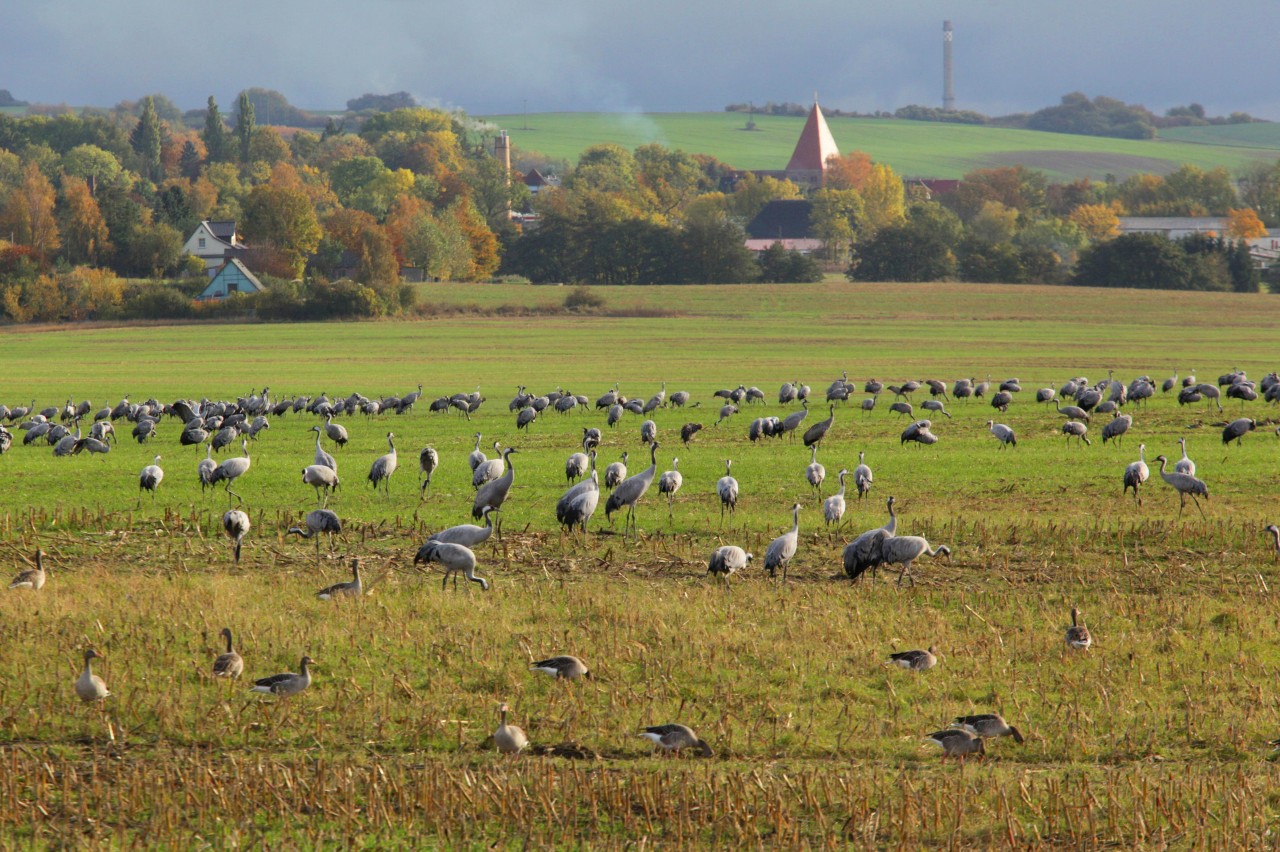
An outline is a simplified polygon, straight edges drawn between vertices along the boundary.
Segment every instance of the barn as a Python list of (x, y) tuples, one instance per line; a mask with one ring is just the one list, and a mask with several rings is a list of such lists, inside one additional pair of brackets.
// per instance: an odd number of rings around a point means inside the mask
[(209, 283), (196, 299), (201, 300), (221, 300), (234, 293), (252, 294), (264, 291), (265, 287), (239, 259), (232, 258), (217, 269)]

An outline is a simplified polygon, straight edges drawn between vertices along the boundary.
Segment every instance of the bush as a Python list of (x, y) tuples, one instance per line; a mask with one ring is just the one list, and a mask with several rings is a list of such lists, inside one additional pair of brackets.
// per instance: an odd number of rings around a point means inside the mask
[(580, 285), (571, 289), (565, 298), (563, 304), (566, 309), (575, 310), (592, 310), (602, 308), (605, 304), (605, 299), (586, 285)]

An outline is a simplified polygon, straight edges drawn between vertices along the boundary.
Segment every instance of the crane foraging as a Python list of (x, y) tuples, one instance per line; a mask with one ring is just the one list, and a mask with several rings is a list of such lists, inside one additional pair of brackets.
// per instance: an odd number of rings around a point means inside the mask
[(457, 588), (457, 573), (463, 573), (467, 580), (479, 584), (484, 592), (489, 588), (488, 581), (475, 574), (477, 562), (475, 554), (465, 545), (429, 540), (418, 549), (412, 564), (437, 562), (444, 567), (445, 573), (442, 585), (442, 590), (446, 589), (449, 578), (453, 577), (455, 591)]
[(718, 547), (712, 554), (708, 562), (708, 575), (723, 575), (723, 582), (727, 588), (729, 584), (729, 577), (733, 574), (746, 569), (754, 557), (751, 553), (745, 551), (740, 547), (732, 545)]

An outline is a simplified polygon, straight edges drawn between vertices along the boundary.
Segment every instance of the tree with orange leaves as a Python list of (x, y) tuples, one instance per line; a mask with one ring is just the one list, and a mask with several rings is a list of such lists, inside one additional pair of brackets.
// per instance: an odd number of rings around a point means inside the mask
[(1226, 231), (1228, 236), (1234, 239), (1247, 239), (1267, 236), (1268, 231), (1266, 227), (1255, 211), (1251, 208), (1242, 208), (1238, 209), (1230, 208), (1227, 215), (1228, 221)]
[(1069, 215), (1067, 220), (1074, 224), (1093, 242), (1107, 240), (1119, 235), (1119, 219), (1114, 204), (1080, 204)]
[(825, 188), (837, 190), (852, 189), (861, 191), (872, 174), (873, 165), (870, 155), (860, 151), (854, 151), (847, 154), (830, 156), (827, 160), (827, 167), (823, 184)]
[(12, 234), (15, 244), (31, 247), (37, 255), (46, 256), (52, 254), (62, 245), (54, 213), (56, 197), (53, 186), (40, 170), (36, 162), (32, 161), (27, 163), (20, 183), (10, 191), (5, 199), (0, 217), (0, 230)]
[(70, 263), (95, 265), (112, 251), (108, 229), (96, 199), (90, 192), (86, 180), (64, 174), (61, 180), (63, 200), (61, 222), (65, 257)]

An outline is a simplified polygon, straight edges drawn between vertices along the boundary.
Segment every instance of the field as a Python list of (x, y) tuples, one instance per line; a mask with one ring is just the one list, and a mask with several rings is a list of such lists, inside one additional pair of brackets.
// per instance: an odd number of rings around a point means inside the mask
[[(92, 846), (680, 846), (1271, 846), (1280, 806), (1269, 741), (1280, 735), (1276, 602), (1280, 565), (1264, 526), (1275, 522), (1280, 450), (1274, 406), (1227, 400), (1225, 413), (1160, 395), (1139, 408), (1122, 446), (1100, 441), (1105, 416), (1090, 423), (1091, 446), (1066, 445), (1056, 411), (1033, 401), (1034, 390), (1083, 374), (1091, 380), (1195, 374), (1208, 383), (1235, 367), (1257, 380), (1276, 367), (1273, 297), (967, 285), (827, 285), (607, 288), (600, 315), (555, 312), (565, 289), (480, 285), (432, 290), (453, 312), (423, 322), (5, 329), (0, 403), (25, 404), (236, 398), (269, 384), (271, 396), (425, 393), (412, 414), (344, 417), (352, 441), (336, 455), (343, 486), (329, 502), (347, 528), (330, 546), (284, 535), (317, 501), (299, 476), (314, 454), (313, 417), (282, 415), (250, 445), (252, 469), (234, 485), (254, 523), (238, 566), (218, 523), (231, 498), (201, 491), (194, 470), (205, 449), (178, 446), (179, 423), (166, 419), (146, 446), (127, 436), (107, 455), (54, 458), (48, 447), (14, 445), (0, 460), (0, 550), (11, 575), (44, 549), (47, 586), (0, 596), (0, 846)], [(807, 426), (827, 416), (824, 391), (845, 370), (851, 381), (1019, 377), (1024, 388), (1004, 415), (981, 400), (948, 402), (951, 418), (931, 414), (937, 445), (902, 445), (887, 391), (871, 413), (842, 404), (816, 458), (826, 466), (825, 497), (863, 450), (876, 482), (861, 505), (850, 491), (843, 527), (828, 529), (804, 475), (811, 454), (797, 441), (748, 442), (750, 419), (797, 410), (776, 404), (778, 385), (798, 378), (814, 388)], [(602, 428), (601, 467), (628, 451), (631, 473), (648, 465), (634, 414), (609, 430), (602, 412), (543, 413), (526, 435), (506, 408), (518, 385), (598, 396), (617, 383), (628, 397), (687, 389), (697, 407), (658, 409), (658, 474), (678, 455), (685, 482), (670, 511), (654, 487), (638, 506), (636, 538), (599, 509), (585, 538), (559, 532), (553, 510), (584, 427)], [(442, 592), (440, 567), (411, 564), (428, 532), (471, 520), (470, 453), (476, 432), (514, 448), (515, 486), (501, 513), (502, 536), (475, 548), (488, 592), (464, 580)], [(952, 555), (915, 563), (916, 585), (896, 586), (896, 567), (851, 584), (841, 571), (841, 547), (858, 533), (885, 523), (887, 496), (896, 497), (899, 533), (950, 546)], [(990, 741), (985, 759), (943, 764), (925, 737), (959, 714), (1000, 711), (1027, 739)], [(1156, 454), (1177, 458), (1182, 435), (1211, 494), (1202, 516), (1160, 480)], [(638, 731), (666, 721), (689, 724), (713, 747), (714, 758), (656, 756)], [(251, 678), (295, 669), (304, 652), (317, 660), (312, 688), (287, 700), (248, 693)], [(799, 546), (785, 583), (763, 572), (764, 549), (791, 525), (791, 503), (801, 502)], [(758, 557), (727, 586), (704, 575), (709, 552), (734, 542)], [(81, 704), (71, 687), (90, 645), (112, 694), (101, 707)], [(535, 747), (516, 759), (497, 754), (490, 740), (503, 701)], [(529, 670), (529, 662), (564, 652), (582, 656), (595, 677), (564, 684)], [(208, 676), (224, 625), (234, 631), (247, 676), (235, 685)], [(362, 600), (317, 601), (314, 590), (346, 578), (349, 557), (360, 557), (371, 590)], [(759, 385), (767, 399), (718, 425), (717, 389)], [(382, 496), (364, 478), (393, 431), (401, 465)], [(426, 410), (431, 398), (479, 389), (488, 400), (471, 418)], [(722, 520), (714, 485), (729, 457), (743, 494), (735, 517)], [(1141, 441), (1153, 470), (1139, 507), (1120, 485)], [(889, 652), (937, 646), (938, 667), (918, 674), (886, 666)], [(1062, 636), (1077, 605), (1096, 640), (1089, 652), (1067, 652)], [(442, 456), (428, 499), (419, 499), (416, 453), (430, 443)], [(138, 493), (137, 473), (159, 453), (166, 476), (155, 497)], [(1221, 424), (1243, 415), (1259, 422), (1240, 447), (1221, 445)], [(1002, 451), (985, 426), (991, 417), (1017, 430), (1018, 446)], [(706, 424), (686, 448), (676, 434), (690, 420)]]
[[(1088, 177), (1102, 181), (1109, 173), (1121, 179), (1140, 172), (1167, 174), (1186, 162), (1206, 169), (1221, 166), (1234, 173), (1252, 161), (1280, 159), (1280, 140), (1273, 124), (1176, 129), (1155, 140), (1126, 140), (1012, 129), (884, 119), (836, 118), (827, 121), (841, 151), (862, 150), (907, 177), (957, 178), (974, 169), (1022, 164), (1042, 171), (1057, 181)], [(707, 153), (740, 169), (784, 169), (805, 121), (798, 117), (755, 116), (757, 131), (745, 131), (746, 114), (733, 113), (610, 114), (606, 112), (485, 117), (510, 132), (514, 145), (574, 163), (583, 149), (600, 142), (614, 142), (630, 149), (653, 141), (692, 153)]]

